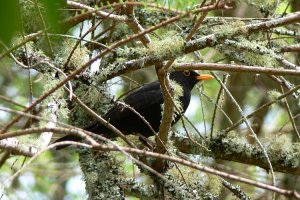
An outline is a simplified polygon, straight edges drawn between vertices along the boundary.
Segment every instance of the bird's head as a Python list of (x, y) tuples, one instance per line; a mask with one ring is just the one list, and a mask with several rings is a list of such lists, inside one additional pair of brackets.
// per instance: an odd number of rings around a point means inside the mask
[(209, 80), (215, 78), (211, 75), (205, 74), (201, 74), (201, 75), (194, 71), (189, 70), (185, 70), (183, 71), (176, 71), (171, 73), (170, 75), (170, 79), (173, 80), (174, 80), (181, 85), (187, 87), (191, 90), (195, 85), (197, 82), (205, 80)]

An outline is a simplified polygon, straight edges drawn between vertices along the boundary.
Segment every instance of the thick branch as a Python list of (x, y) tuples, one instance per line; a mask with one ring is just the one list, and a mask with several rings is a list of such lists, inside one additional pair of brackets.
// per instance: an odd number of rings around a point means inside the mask
[(13, 138), (9, 138), (9, 139), (0, 140), (0, 149), (7, 151), (5, 152), (9, 152), (12, 154), (17, 155), (21, 155), (31, 157), (36, 154), (38, 148), (37, 147), (32, 145), (33, 146), (23, 143), (19, 142), (17, 139)]
[(300, 44), (295, 44), (297, 45), (284, 46), (281, 48), (281, 52), (300, 52)]
[[(193, 142), (188, 138), (174, 137), (174, 144), (181, 152), (189, 154), (201, 154), (201, 155), (214, 157), (216, 159), (220, 159), (238, 162), (240, 163), (258, 166), (267, 170), (270, 168), (266, 160), (262, 150), (260, 147), (239, 141), (236, 137), (224, 137), (224, 135), (217, 135), (217, 136), (208, 141), (207, 140), (207, 145), (210, 150), (209, 152)], [(286, 150), (282, 148), (275, 149), (269, 148), (267, 150), (270, 160), (275, 171), (300, 175), (300, 170), (299, 166), (300, 160), (298, 151), (292, 148), (290, 150)]]
[(276, 187), (268, 185), (267, 184), (255, 181), (224, 172), (219, 171), (205, 166), (201, 165), (182, 159), (170, 156), (164, 154), (160, 154), (143, 150), (134, 149), (126, 147), (120, 147), (118, 148), (106, 145), (99, 145), (97, 146), (90, 146), (90, 148), (92, 148), (96, 150), (109, 151), (118, 151), (122, 150), (127, 152), (130, 153), (148, 156), (148, 157), (152, 157), (159, 158), (182, 164), (183, 165), (188, 166), (195, 169), (212, 174), (222, 177), (252, 185), (261, 188), (276, 192), (283, 195), (287, 196), (291, 196), (300, 199), (300, 194), (295, 191), (290, 190), (286, 190)]
[[(180, 55), (168, 54), (167, 55), (158, 57), (154, 55), (152, 55), (118, 64), (115, 68), (114, 72), (109, 74), (102, 73), (103, 79), (107, 80), (122, 74), (126, 73), (142, 68), (154, 65), (163, 61), (167, 60), (171, 60), (176, 58), (181, 55), (190, 53), (207, 47), (212, 47), (224, 43), (225, 39), (233, 38), (238, 35), (249, 35), (250, 33), (257, 32), (261, 30), (267, 30), (276, 27), (281, 26), (295, 22), (300, 20), (300, 12), (295, 12), (285, 17), (264, 22), (261, 22), (253, 24), (242, 26), (236, 29), (229, 32), (216, 33), (205, 36), (185, 43), (184, 45), (184, 49)], [(108, 70), (103, 69), (104, 73)]]
[[(155, 151), (156, 152), (163, 154), (167, 151), (166, 150), (165, 146), (167, 142), (169, 130), (170, 130), (171, 124), (173, 118), (174, 108), (173, 103), (172, 96), (170, 92), (170, 87), (171, 89), (170, 83), (163, 68), (159, 68), (158, 70), (157, 68), (157, 73), (159, 82), (160, 82), (164, 100), (163, 109), (163, 113), (161, 123), (159, 129), (159, 138), (157, 139)], [(161, 172), (164, 168), (164, 164), (163, 160), (159, 159), (157, 159), (154, 165), (155, 169)]]

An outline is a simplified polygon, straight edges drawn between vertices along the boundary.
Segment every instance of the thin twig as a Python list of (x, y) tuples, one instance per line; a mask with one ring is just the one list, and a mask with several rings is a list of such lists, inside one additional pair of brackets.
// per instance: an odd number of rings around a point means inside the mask
[[(74, 100), (86, 111), (95, 118), (103, 125), (115, 133), (125, 141), (128, 145), (132, 147), (137, 148), (136, 145), (129, 140), (128, 139), (123, 133), (111, 124), (106, 120), (99, 115), (91, 109), (85, 104), (74, 94), (73, 93)], [(70, 92), (66, 87), (64, 88), (69, 92)]]
[(300, 76), (300, 71), (298, 68), (294, 70), (286, 69), (270, 68), (258, 66), (252, 66), (233, 64), (229, 64), (209, 63), (177, 63), (173, 65), (176, 70), (207, 70), (220, 71), (233, 72), (237, 72), (265, 74), (279, 75), (288, 76)]
[(54, 53), (50, 39), (48, 33), (46, 29), (46, 23), (43, 16), (39, 5), (38, 6), (38, 1), (36, 0), (34, 0), (34, 4), (36, 9), (37, 9), (39, 16), (39, 17), (42, 22), (43, 26), (46, 31), (44, 32), (45, 34), (46, 39), (50, 52), (51, 58), (54, 54)]
[[(151, 157), (158, 158), (175, 162), (201, 171), (219, 176), (225, 178), (248, 184), (257, 187), (269, 190), (286, 196), (293, 197), (300, 199), (300, 194), (296, 191), (283, 189), (263, 183), (255, 181), (224, 172), (220, 171), (201, 165), (182, 159), (174, 157), (168, 156), (168, 155), (151, 152), (143, 150), (134, 149), (126, 147), (119, 147), (123, 150), (129, 153), (132, 153)], [(106, 145), (99, 145), (101, 146), (96, 146), (91, 148), (106, 151), (117, 151), (119, 150), (114, 147), (113, 147)]]
[[(218, 103), (221, 98), (221, 97), (223, 93), (224, 95), (223, 90), (224, 92), (223, 87), (220, 87), (217, 97), (213, 113), (211, 125), (210, 139), (212, 139), (213, 135), (214, 124), (216, 115), (217, 108), (219, 107)], [(223, 80), (222, 81), (224, 85), (226, 85), (229, 75), (227, 74), (223, 76)], [(230, 119), (220, 106), (220, 108), (219, 109), (224, 112), (221, 112), (224, 114), (225, 113), (226, 118), (230, 120), (229, 121), (232, 125), (232, 121)]]
[[(292, 89), (281, 95), (275, 99), (271, 101), (270, 101), (258, 108), (256, 110), (245, 116), (248, 119), (254, 116), (257, 112), (261, 111), (261, 110), (266, 108), (289, 95), (294, 93), (295, 92), (300, 89), (300, 84), (298, 85)], [(231, 126), (224, 130), (225, 133), (227, 133), (234, 129), (241, 124), (244, 120), (245, 119), (241, 119), (235, 123)]]
[[(99, 59), (100, 58), (112, 51), (112, 49), (116, 48), (143, 35), (153, 31), (157, 29), (173, 22), (181, 18), (183, 16), (177, 16), (162, 22), (155, 26), (147, 29), (143, 32), (129, 36), (129, 37), (116, 42), (109, 46), (108, 48), (104, 50), (99, 54), (74, 71), (66, 78), (61, 81), (54, 87), (49, 90), (42, 95), (28, 107), (27, 108), (23, 110), (23, 112), (27, 112), (33, 109), (36, 105), (40, 103), (47, 97), (53, 93), (59, 88), (61, 87), (67, 82), (72, 79), (78, 74), (79, 74), (93, 63)], [(18, 116), (14, 118), (1, 128), (0, 133), (1, 134), (7, 130), (22, 117)]]
[(248, 121), (247, 117), (244, 113), (240, 106), (236, 101), (230, 92), (227, 88), (215, 73), (212, 73), (215, 78), (223, 88), (224, 90), (230, 98), (232, 102), (236, 105), (236, 107), (240, 113), (250, 132), (253, 137), (262, 150), (265, 157), (269, 166), (270, 172), (272, 177), (272, 181), (273, 187), (275, 184), (275, 176), (272, 164), (269, 157), (267, 152), (265, 148), (262, 144), (254, 131), (251, 126), (249, 121)]
[[(300, 141), (300, 135), (294, 120), (293, 115), (291, 111), (288, 103), (287, 98), (285, 98), (284, 103), (286, 107), (291, 123), (294, 130), (297, 136), (299, 141)], [(283, 94), (284, 92), (284, 90), (282, 86), (281, 85), (281, 90)]]
[(18, 103), (19, 102), (16, 102), (9, 98), (5, 96), (0, 95), (0, 99), (8, 102), (9, 103), (13, 104), (22, 108), (26, 108), (27, 107), (23, 105)]

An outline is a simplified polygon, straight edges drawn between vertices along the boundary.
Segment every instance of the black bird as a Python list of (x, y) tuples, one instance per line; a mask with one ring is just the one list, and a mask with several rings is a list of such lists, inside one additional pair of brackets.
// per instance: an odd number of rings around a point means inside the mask
[[(163, 95), (161, 90), (159, 81), (154, 81), (143, 86), (133, 92), (123, 99), (124, 103), (133, 108), (150, 124), (155, 132), (158, 132), (162, 116)], [(138, 133), (146, 137), (153, 136), (153, 132), (145, 122), (138, 115), (128, 108), (119, 105), (115, 105), (102, 117), (126, 135)], [(185, 112), (190, 102), (191, 96), (191, 91), (197, 82), (204, 80), (208, 80), (214, 78), (210, 75), (200, 75), (194, 71), (184, 70), (186, 71), (176, 71), (170, 73), (170, 79), (179, 84), (182, 88), (182, 95), (178, 98), (181, 104), (182, 112)], [(116, 135), (109, 129), (97, 122), (83, 128), (86, 130), (110, 138), (116, 137)], [(77, 141), (80, 139), (75, 136), (69, 135), (55, 141), (57, 142), (64, 141)], [(172, 123), (173, 126), (179, 119), (181, 115), (176, 115)]]

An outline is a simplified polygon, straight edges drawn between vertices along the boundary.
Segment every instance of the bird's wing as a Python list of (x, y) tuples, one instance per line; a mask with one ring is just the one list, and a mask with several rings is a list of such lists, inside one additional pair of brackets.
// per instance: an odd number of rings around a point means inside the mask
[(124, 100), (124, 101), (129, 97), (133, 95), (144, 93), (144, 92), (157, 91), (161, 90), (160, 87), (160, 85), (158, 81), (157, 81), (150, 83), (146, 84), (139, 88), (135, 90), (127, 96)]
[[(125, 98), (124, 99), (124, 103), (134, 108), (136, 111), (141, 113), (146, 111), (149, 109), (153, 108), (153, 106), (161, 106), (159, 105), (163, 103), (163, 96), (161, 92), (160, 86), (158, 82), (152, 82), (154, 83), (147, 84), (133, 92)], [(123, 108), (121, 108), (117, 106), (114, 106), (105, 116), (106, 119), (112, 118), (117, 120), (121, 118), (124, 119), (127, 115), (132, 114), (132, 111), (127, 110), (122, 111), (120, 115), (120, 111)]]
[(125, 98), (124, 97), (124, 102), (129, 105), (137, 109), (139, 109), (141, 105), (146, 108), (148, 106), (146, 105), (159, 104), (163, 103), (163, 97), (161, 92), (160, 85), (158, 81), (155, 81), (155, 82), (147, 84), (140, 88), (135, 91), (129, 95)]

